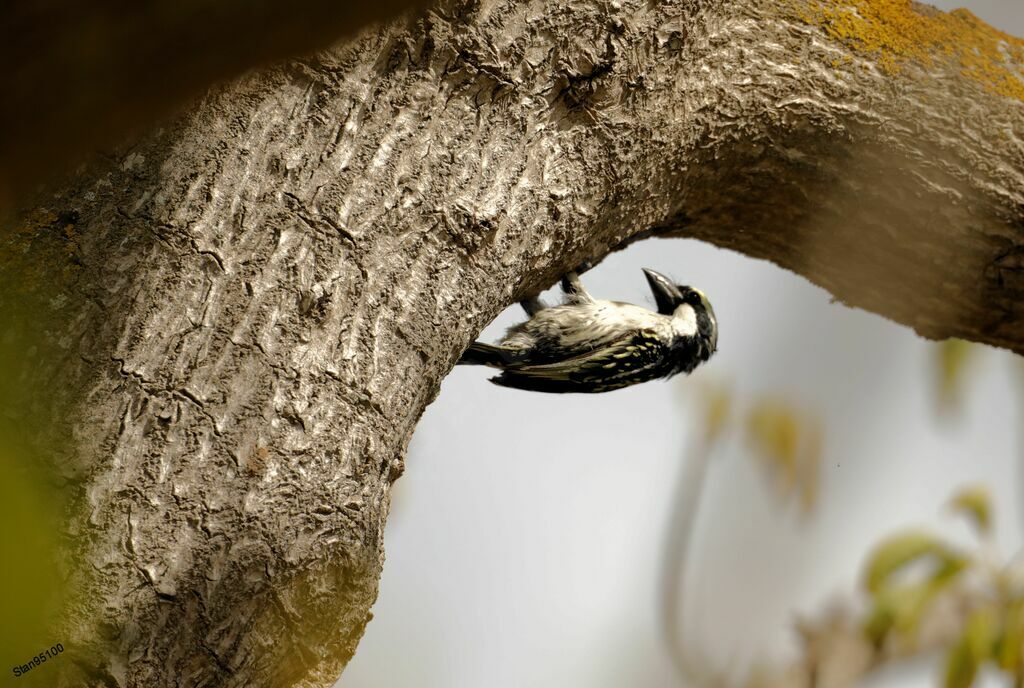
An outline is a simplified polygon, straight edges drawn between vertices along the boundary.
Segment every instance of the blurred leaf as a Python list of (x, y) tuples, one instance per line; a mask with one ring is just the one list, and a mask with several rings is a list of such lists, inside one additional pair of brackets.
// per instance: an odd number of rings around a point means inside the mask
[(937, 591), (930, 584), (922, 582), (915, 584), (889, 588), (881, 591), (875, 597), (865, 624), (865, 633), (876, 646), (881, 646), (889, 634), (895, 630), (907, 636), (912, 636), (920, 620)]
[(8, 435), (0, 424), (0, 510), (0, 550), (3, 560), (0, 570), (0, 644), (5, 662), (34, 655), (40, 643), (48, 644), (60, 639), (47, 636), (46, 629), (59, 601), (59, 581), (54, 570), (54, 555), (58, 544), (53, 499), (49, 497), (44, 477), (32, 468), (30, 453), (13, 446)]
[(23, 231), (0, 236), (0, 659), (4, 670), (62, 639), (54, 636), (57, 617), (68, 593), (62, 576), (74, 566), (73, 543), (61, 537), (61, 521), (68, 482), (66, 475), (55, 475), (53, 457), (68, 454), (70, 428), (60, 422), (62, 408), (58, 402), (70, 380), (40, 387), (40, 371), (59, 356), (59, 336), (66, 331), (66, 312), (60, 308), (70, 308), (69, 272), (64, 250), (67, 242), (55, 216), (41, 216), (42, 225), (34, 224)]
[(973, 611), (968, 619), (961, 637), (948, 654), (944, 686), (948, 688), (966, 688), (972, 684), (981, 664), (992, 657), (998, 624), (995, 612), (989, 608), (981, 608)]
[(938, 389), (940, 410), (950, 410), (959, 403), (969, 362), (973, 355), (975, 346), (969, 342), (958, 339), (948, 339), (938, 344)]
[(763, 401), (755, 405), (750, 413), (748, 423), (749, 435), (753, 444), (760, 454), (774, 461), (780, 473), (787, 482), (794, 479), (800, 422), (792, 408), (779, 402)]
[(820, 466), (823, 458), (824, 436), (820, 423), (809, 423), (803, 454), (804, 458), (801, 464), (800, 490), (801, 506), (804, 513), (810, 513), (816, 505), (819, 493), (820, 481)]
[(895, 573), (912, 563), (927, 558), (934, 559), (939, 565), (930, 578), (934, 582), (941, 582), (959, 572), (965, 564), (962, 557), (950, 549), (938, 539), (926, 533), (911, 531), (889, 537), (876, 546), (869, 556), (865, 569), (864, 582), (866, 589), (873, 594), (880, 593)]
[(991, 658), (998, 627), (998, 621), (996, 613), (992, 608), (979, 608), (972, 613), (967, 623), (963, 637), (973, 655), (980, 661)]
[(951, 649), (947, 659), (944, 681), (945, 688), (967, 688), (972, 685), (978, 669), (978, 663), (971, 654), (965, 642), (961, 641)]
[(728, 423), (731, 414), (732, 398), (732, 392), (724, 385), (708, 386), (704, 395), (705, 405), (705, 439), (709, 444), (717, 441), (722, 435)]
[(816, 503), (819, 487), (819, 469), (823, 451), (823, 434), (820, 422), (783, 401), (767, 399), (758, 402), (750, 410), (747, 420), (747, 437), (754, 451), (763, 459), (774, 477), (783, 496), (796, 495), (805, 514), (811, 511)]
[(993, 654), (998, 666), (1008, 672), (1015, 672), (1024, 678), (1024, 598), (1011, 601), (1004, 613), (1003, 626), (995, 644)]
[(924, 617), (937, 597), (951, 585), (963, 568), (963, 560), (950, 560), (924, 580), (907, 584), (887, 586), (874, 595), (872, 606), (864, 626), (865, 633), (876, 646), (882, 645), (890, 633), (894, 632), (905, 638), (911, 639), (915, 637)]
[(963, 489), (954, 495), (949, 504), (951, 509), (968, 517), (978, 532), (983, 535), (988, 535), (991, 531), (991, 516), (990, 495), (986, 487), (980, 486), (972, 486)]

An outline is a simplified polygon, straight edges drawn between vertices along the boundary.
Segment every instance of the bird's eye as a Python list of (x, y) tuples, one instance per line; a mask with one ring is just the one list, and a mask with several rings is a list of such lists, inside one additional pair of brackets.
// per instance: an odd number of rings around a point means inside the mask
[(695, 307), (701, 307), (708, 308), (709, 306), (703, 293), (698, 289), (687, 287), (683, 289), (685, 294), (684, 298), (684, 302)]

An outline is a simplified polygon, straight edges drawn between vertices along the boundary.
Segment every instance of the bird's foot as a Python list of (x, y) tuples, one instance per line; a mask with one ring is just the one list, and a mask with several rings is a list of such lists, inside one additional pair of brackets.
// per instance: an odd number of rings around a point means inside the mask
[(546, 304), (537, 296), (535, 295), (519, 302), (521, 307), (522, 307), (528, 316), (532, 317), (538, 312), (546, 308)]
[(573, 271), (566, 274), (561, 281), (561, 288), (569, 303), (584, 303), (594, 301), (581, 283), (578, 271)]

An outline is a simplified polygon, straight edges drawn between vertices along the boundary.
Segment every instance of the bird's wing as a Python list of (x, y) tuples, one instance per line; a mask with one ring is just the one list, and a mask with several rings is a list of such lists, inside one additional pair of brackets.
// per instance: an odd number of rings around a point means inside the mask
[(668, 318), (631, 304), (607, 301), (594, 301), (583, 304), (555, 306), (542, 310), (529, 320), (509, 329), (501, 344), (512, 349), (530, 350), (521, 362), (525, 364), (540, 364), (555, 363), (579, 356), (588, 357), (596, 350), (630, 344), (629, 340), (637, 330), (657, 330), (666, 327)]
[(647, 369), (653, 368), (665, 359), (665, 344), (651, 330), (641, 330), (626, 334), (616, 339), (581, 353), (569, 352), (568, 356), (553, 361), (549, 358), (554, 352), (548, 351), (541, 362), (533, 362), (529, 359), (507, 365), (504, 369), (506, 374), (525, 377), (582, 382), (590, 380), (610, 381), (623, 376), (632, 377)]

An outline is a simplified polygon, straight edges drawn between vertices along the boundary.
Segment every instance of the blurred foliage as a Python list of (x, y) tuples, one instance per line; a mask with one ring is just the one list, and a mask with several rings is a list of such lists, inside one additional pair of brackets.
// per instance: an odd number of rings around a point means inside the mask
[[(60, 537), (65, 478), (52, 475), (52, 457), (67, 454), (71, 441), (66, 429), (57, 422), (61, 414), (55, 407), (60, 385), (71, 384), (64, 379), (53, 385), (40, 384), (39, 371), (58, 354), (54, 335), (64, 328), (58, 306), (66, 301), (74, 265), (71, 258), (76, 246), (70, 219), (53, 216), (8, 231), (0, 236), (0, 472), (0, 647), (1, 670), (7, 672), (55, 643), (67, 640), (54, 636), (53, 624), (64, 602), (63, 578), (57, 562), (66, 559), (67, 542)], [(20, 679), (26, 686), (42, 679), (30, 676)]]
[(983, 486), (967, 486), (958, 491), (950, 500), (949, 505), (952, 511), (966, 516), (979, 535), (988, 536), (991, 532), (992, 527), (991, 520), (990, 504), (991, 498), (988, 490)]
[(721, 439), (728, 426), (731, 417), (733, 402), (733, 396), (730, 389), (726, 385), (720, 384), (716, 385), (706, 385), (704, 393), (704, 441), (711, 445)]
[[(930, 630), (933, 635), (953, 637), (947, 645), (944, 685), (948, 688), (963, 688), (972, 685), (982, 664), (989, 663), (1013, 677), (1019, 686), (1024, 680), (1024, 616), (1024, 578), (1021, 563), (995, 564), (981, 546), (975, 552), (962, 552), (939, 537), (920, 532), (910, 532), (889, 537), (877, 546), (867, 560), (864, 581), (870, 604), (863, 630), (876, 648), (894, 642), (910, 648), (917, 647), (918, 636), (930, 617), (932, 625), (949, 627)], [(989, 533), (991, 508), (987, 492), (978, 486), (958, 491), (949, 504), (958, 512), (965, 515), (977, 526), (976, 532), (981, 535)], [(943, 595), (954, 602), (959, 613), (942, 617), (938, 602)], [(900, 574), (915, 573), (909, 582)]]
[(882, 593), (898, 575), (901, 570), (913, 563), (920, 563), (926, 559), (934, 565), (932, 577), (943, 579), (959, 570), (963, 567), (963, 558), (934, 536), (919, 531), (912, 531), (888, 537), (877, 546), (868, 558), (864, 578), (865, 588), (874, 595)]
[(702, 429), (704, 443), (712, 445), (727, 438), (733, 423), (740, 423), (746, 434), (749, 445), (757, 457), (761, 459), (779, 494), (785, 499), (795, 498), (804, 516), (812, 512), (819, 495), (819, 476), (823, 453), (824, 434), (821, 421), (817, 416), (784, 399), (773, 397), (762, 398), (742, 412), (736, 410), (737, 404), (734, 394), (725, 383), (704, 384), (700, 392), (703, 415)]
[(972, 612), (968, 619), (963, 634), (948, 656), (945, 674), (945, 685), (949, 688), (965, 688), (972, 685), (976, 677), (979, 666), (987, 657), (990, 652), (995, 639), (995, 626), (996, 620), (991, 609), (980, 609)]
[(820, 420), (808, 412), (803, 411), (792, 404), (778, 399), (761, 399), (749, 411), (746, 418), (747, 437), (750, 445), (768, 468), (778, 491), (785, 498), (795, 497), (805, 515), (813, 511), (819, 494), (819, 474), (823, 451), (823, 432)]
[[(24, 399), (22, 391), (10, 384), (0, 384), (0, 487), (0, 550), (4, 562), (0, 566), (0, 647), (7, 672), (14, 663), (21, 663), (61, 638), (50, 637), (46, 628), (57, 612), (60, 603), (61, 589), (55, 563), (59, 542), (59, 501), (44, 469), (38, 450), (24, 440), (32, 421), (11, 414)], [(13, 366), (19, 359), (8, 345), (12, 338), (0, 335), (0, 378), (6, 381), (17, 380), (19, 370)]]
[(939, 406), (939, 410), (943, 412), (950, 412), (956, 409), (961, 402), (966, 379), (972, 361), (975, 357), (977, 346), (964, 340), (956, 339), (948, 339), (939, 343), (936, 347), (937, 401)]
[[(882, 539), (866, 558), (862, 580), (867, 606), (862, 611), (848, 605), (832, 608), (816, 621), (800, 621), (797, 628), (804, 645), (800, 659), (784, 666), (759, 667), (744, 684), (748, 688), (804, 688), (851, 685), (889, 663), (937, 651), (944, 655), (943, 687), (964, 688), (974, 685), (983, 666), (1005, 674), (1015, 687), (1024, 685), (1024, 558), (1001, 564), (991, 551), (991, 543), (982, 541), (972, 548), (963, 549), (924, 531), (904, 531)], [(951, 503), (956, 511), (977, 522), (975, 513), (992, 513), (985, 490), (969, 488), (954, 495)]]
[[(935, 537), (921, 532), (907, 532), (892, 536), (882, 541), (869, 556), (864, 577), (864, 586), (872, 598), (871, 609), (865, 622), (865, 632), (874, 645), (880, 646), (894, 633), (911, 638), (917, 631), (924, 615), (939, 594), (963, 572), (967, 565), (967, 559)], [(925, 570), (913, 580), (907, 582), (902, 574), (913, 566)]]
[(12, 662), (22, 662), (39, 652), (40, 647), (47, 647), (61, 639), (48, 637), (46, 628), (59, 606), (60, 582), (54, 567), (54, 556), (58, 545), (56, 516), (54, 502), (47, 493), (44, 477), (31, 467), (28, 453), (17, 448), (6, 431), (0, 430), (0, 470), (3, 476), (0, 485), (0, 545), (4, 560), (0, 574), (0, 645), (3, 649), (3, 660), (10, 660), (3, 668), (7, 671)]

